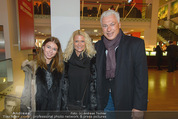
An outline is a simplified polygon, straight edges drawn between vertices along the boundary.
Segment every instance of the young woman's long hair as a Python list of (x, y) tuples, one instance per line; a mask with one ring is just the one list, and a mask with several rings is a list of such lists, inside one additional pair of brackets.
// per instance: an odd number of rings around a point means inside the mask
[(95, 57), (96, 51), (92, 43), (90, 36), (85, 32), (81, 30), (77, 30), (75, 31), (74, 31), (69, 41), (68, 40), (68, 44), (64, 52), (64, 61), (67, 62), (70, 58), (74, 50), (74, 37), (77, 35), (82, 35), (85, 39), (85, 47), (86, 45), (85, 50), (81, 53), (82, 57), (84, 52), (85, 52), (87, 56), (87, 57), (92, 58), (94, 55)]
[(46, 39), (43, 43), (41, 49), (40, 47), (40, 51), (37, 58), (37, 62), (38, 66), (47, 70), (47, 66), (46, 61), (44, 57), (44, 51), (42, 47), (46, 45), (46, 43), (51, 42), (53, 42), (57, 45), (58, 49), (56, 54), (53, 58), (51, 67), (50, 71), (51, 69), (51, 72), (55, 70), (56, 68), (58, 72), (63, 72), (64, 66), (63, 59), (63, 55), (60, 42), (59, 41), (56, 37), (50, 37)]

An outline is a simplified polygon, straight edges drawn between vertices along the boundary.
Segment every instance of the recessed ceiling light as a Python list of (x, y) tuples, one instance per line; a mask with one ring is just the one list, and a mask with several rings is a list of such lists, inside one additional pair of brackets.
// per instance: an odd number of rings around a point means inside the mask
[(98, 30), (96, 29), (94, 29), (94, 32), (98, 32)]
[(129, 31), (135, 31), (133, 29)]

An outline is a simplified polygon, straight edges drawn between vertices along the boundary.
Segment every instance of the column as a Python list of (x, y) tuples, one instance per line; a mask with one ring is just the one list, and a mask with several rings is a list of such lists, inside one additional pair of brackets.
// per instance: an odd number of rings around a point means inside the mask
[(80, 0), (51, 0), (51, 35), (57, 37), (60, 41), (62, 46), (62, 50), (64, 51), (68, 42), (70, 38), (70, 37), (75, 30), (80, 29)]
[(148, 29), (144, 31), (144, 38), (149, 49), (152, 50), (154, 46), (155, 47), (156, 46), (157, 38), (157, 34), (158, 20), (158, 14), (159, 4), (159, 0), (152, 0), (152, 9), (151, 20), (150, 29)]

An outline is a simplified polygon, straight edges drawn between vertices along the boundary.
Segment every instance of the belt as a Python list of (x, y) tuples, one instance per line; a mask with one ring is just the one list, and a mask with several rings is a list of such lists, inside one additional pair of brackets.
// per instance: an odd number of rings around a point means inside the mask
[[(108, 80), (111, 82), (114, 78), (109, 78)], [(111, 86), (108, 91), (111, 92)]]
[(115, 78), (110, 78), (107, 80), (111, 81)]
[(109, 92), (111, 92), (111, 88), (110, 87)]

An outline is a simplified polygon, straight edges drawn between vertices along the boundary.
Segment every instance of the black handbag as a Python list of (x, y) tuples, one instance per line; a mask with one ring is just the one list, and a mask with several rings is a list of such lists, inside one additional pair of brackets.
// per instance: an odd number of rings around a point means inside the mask
[(87, 108), (85, 107), (87, 106), (83, 105), (83, 101), (85, 96), (88, 85), (89, 84), (87, 84), (84, 91), (81, 101), (69, 102), (68, 105), (68, 109), (71, 110), (83, 110)]

